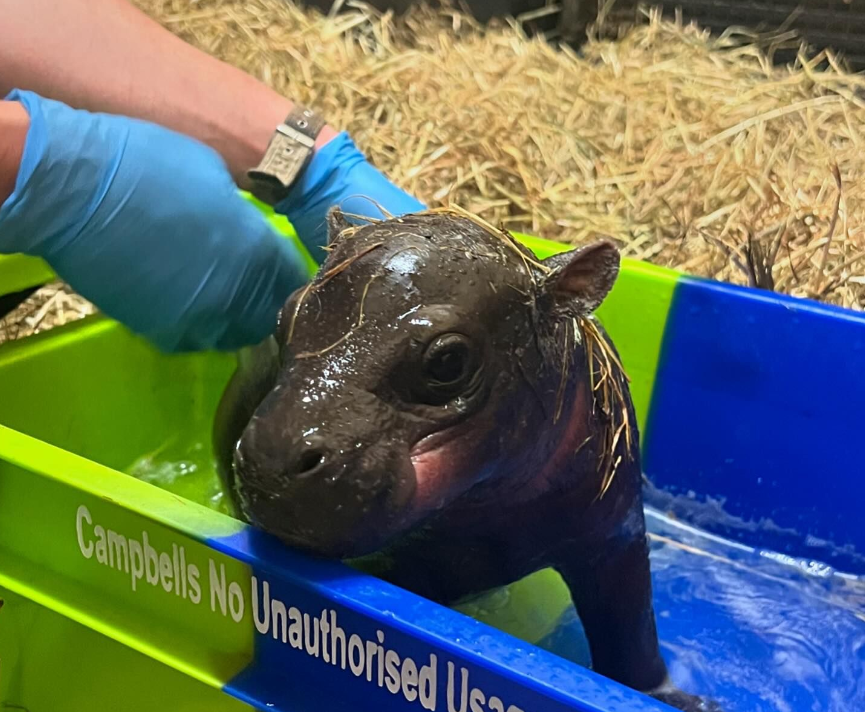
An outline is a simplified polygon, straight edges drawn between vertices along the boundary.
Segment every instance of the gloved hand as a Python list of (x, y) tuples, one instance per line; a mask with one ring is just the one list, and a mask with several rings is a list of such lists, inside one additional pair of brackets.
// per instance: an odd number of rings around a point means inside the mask
[(147, 338), (164, 351), (187, 351), (213, 348), (233, 350), (260, 341), (275, 327), (277, 315), (287, 296), (309, 279), (302, 257), (291, 243), (276, 233), (256, 208), (240, 196), (222, 158), (208, 146), (157, 125), (124, 117), (81, 111), (18, 89), (6, 98), (22, 102), (31, 120), (14, 191), (0, 208), (0, 252), (20, 252), (44, 258), (59, 276), (106, 314)]
[(394, 216), (426, 209), (422, 203), (391, 183), (381, 172), (374, 168), (357, 148), (347, 133), (343, 131), (314, 153), (312, 159), (287, 197), (275, 206), (275, 211), (286, 216), (297, 232), (299, 237), (315, 261), (320, 264), (327, 254), (320, 248), (327, 244), (326, 212), (333, 206), (339, 207), (343, 212), (380, 219), (384, 217), (377, 204)]

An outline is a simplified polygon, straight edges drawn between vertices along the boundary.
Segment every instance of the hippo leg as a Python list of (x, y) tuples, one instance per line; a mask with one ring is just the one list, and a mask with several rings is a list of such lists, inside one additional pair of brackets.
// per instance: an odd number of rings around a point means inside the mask
[(653, 609), (648, 547), (644, 537), (629, 543), (626, 547), (607, 551), (589, 563), (581, 559), (555, 566), (568, 586), (588, 639), (594, 671), (640, 691), (651, 690), (663, 684), (668, 673), (660, 653)]
[(669, 680), (667, 669), (660, 652), (653, 607), (648, 544), (645, 536), (639, 536), (622, 547), (609, 550), (589, 561), (579, 557), (555, 566), (568, 586), (588, 640), (592, 658), (592, 667), (596, 672), (686, 712), (722, 712), (715, 704), (676, 689)]

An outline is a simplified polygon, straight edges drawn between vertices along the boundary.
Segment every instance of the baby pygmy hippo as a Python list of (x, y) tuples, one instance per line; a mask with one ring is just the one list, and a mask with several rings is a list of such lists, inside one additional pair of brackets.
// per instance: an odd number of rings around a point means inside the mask
[(604, 240), (539, 261), (509, 235), (459, 211), (434, 210), (358, 226), (337, 211), (330, 213), (330, 253), (312, 282), (286, 301), (275, 337), (244, 354), (220, 404), (215, 431), (220, 473), (239, 514), (252, 525), (273, 534), (292, 547), (320, 555), (363, 562), (382, 578), (443, 605), (511, 583), (541, 569), (555, 567), (567, 584), (588, 638), (594, 671), (688, 712), (719, 708), (672, 687), (658, 647), (642, 499), (638, 430), (627, 382), (614, 347), (593, 314), (614, 284), (621, 261), (614, 245)]

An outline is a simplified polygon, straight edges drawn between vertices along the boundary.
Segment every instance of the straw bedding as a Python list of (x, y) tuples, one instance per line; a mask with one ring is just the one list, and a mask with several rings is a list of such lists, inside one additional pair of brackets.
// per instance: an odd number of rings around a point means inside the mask
[[(847, 73), (832, 55), (805, 56), (791, 67), (772, 67), (765, 37), (730, 31), (719, 37), (647, 11), (641, 21), (609, 40), (596, 33), (579, 53), (525, 35), (518, 21), (500, 22), (483, 29), (458, 12), (418, 8), (402, 19), (380, 15), (360, 4), (332, 17), (298, 7), (285, 0), (135, 0), (141, 8), (181, 38), (253, 74), (286, 95), (314, 105), (337, 127), (347, 129), (370, 159), (394, 181), (433, 207), (454, 203), (497, 225), (577, 245), (601, 235), (612, 237), (625, 255), (707, 276), (861, 309), (865, 306), (865, 239), (861, 196), (865, 161), (865, 78)], [(79, 298), (52, 286), (59, 316), (45, 314), (34, 328), (27, 324), (46, 303), (43, 295), (6, 320), (11, 338), (93, 309)]]

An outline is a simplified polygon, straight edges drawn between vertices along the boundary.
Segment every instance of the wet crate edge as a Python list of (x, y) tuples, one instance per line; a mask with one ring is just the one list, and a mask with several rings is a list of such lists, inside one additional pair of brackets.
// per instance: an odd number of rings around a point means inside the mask
[[(459, 686), (461, 675), (512, 710), (604, 710), (613, 702), (628, 702), (632, 709), (661, 710), (666, 708), (564, 660), (477, 621), (335, 563), (297, 555), (275, 541), (224, 516), (18, 432), (0, 426), (0, 478), (4, 515), (0, 519), (0, 586), (62, 615), (195, 679), (263, 709), (314, 710), (322, 690), (328, 690), (330, 709), (418, 710), (417, 702), (370, 681), (361, 659), (377, 641), (404, 660), (411, 658), (419, 671), (434, 670), (434, 693), (443, 700), (449, 673)], [(318, 656), (273, 638), (274, 623), (265, 624), (266, 601), (279, 600), (309, 623), (316, 617), (345, 632), (348, 663), (346, 669), (324, 659), (324, 642)], [(431, 709), (445, 709), (443, 701)]]

